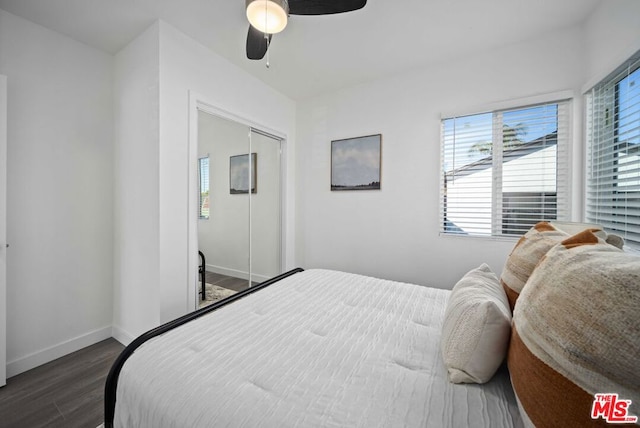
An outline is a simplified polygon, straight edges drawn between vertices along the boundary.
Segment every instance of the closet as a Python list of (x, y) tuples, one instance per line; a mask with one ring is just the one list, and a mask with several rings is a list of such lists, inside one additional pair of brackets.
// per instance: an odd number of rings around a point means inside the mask
[[(197, 218), (197, 239), (199, 252), (204, 256), (205, 282), (237, 291), (256, 284), (282, 272), (281, 194), (282, 190), (282, 139), (254, 127), (198, 109), (197, 131), (198, 207)], [(203, 291), (198, 274), (198, 294)]]

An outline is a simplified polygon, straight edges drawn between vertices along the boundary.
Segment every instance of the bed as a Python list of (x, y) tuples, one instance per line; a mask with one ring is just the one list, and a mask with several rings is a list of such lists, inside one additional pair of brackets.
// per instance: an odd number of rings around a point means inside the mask
[(129, 345), (112, 366), (105, 389), (105, 428), (121, 427), (556, 427), (606, 426), (608, 422), (638, 423), (640, 408), (640, 320), (640, 256), (622, 250), (623, 240), (591, 227), (568, 232), (543, 221), (533, 227), (516, 243), (499, 277), (485, 264), (468, 272), (450, 291), (323, 269), (295, 269), (144, 334)]
[(265, 288), (143, 343), (127, 360), (118, 376), (114, 420), (107, 418), (106, 427), (257, 427), (311, 426), (334, 427), (457, 427), (466, 426), (521, 427), (522, 423), (506, 369), (502, 368), (491, 381), (483, 385), (456, 385), (448, 381), (439, 346), (444, 310), (450, 291), (327, 270), (298, 271)]

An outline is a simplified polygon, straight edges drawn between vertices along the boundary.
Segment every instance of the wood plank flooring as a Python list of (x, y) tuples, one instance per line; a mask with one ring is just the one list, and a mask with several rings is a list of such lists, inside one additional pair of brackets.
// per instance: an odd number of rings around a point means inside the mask
[(31, 370), (8, 379), (5, 387), (0, 388), (0, 428), (38, 428), (42, 427), (79, 428), (95, 428), (103, 422), (103, 396), (106, 377), (113, 361), (125, 347), (114, 339), (110, 338)]
[[(205, 275), (205, 279), (206, 283), (207, 283), (236, 291), (241, 291), (248, 288), (248, 280), (224, 275), (207, 271), (206, 271)], [(254, 280), (253, 285), (258, 284)]]
[[(242, 291), (250, 287), (248, 285), (248, 280), (235, 277), (228, 276), (207, 271), (205, 273), (205, 283), (215, 285), (230, 290), (237, 292)], [(204, 300), (200, 299), (199, 304), (199, 308), (202, 308), (211, 304), (214, 303), (214, 300)], [(254, 282), (251, 284), (256, 285), (258, 282)], [(198, 289), (200, 291), (200, 285)]]
[[(6, 386), (0, 388), (0, 428), (39, 428), (43, 427), (64, 428), (95, 428), (102, 424), (104, 418), (103, 401), (105, 380), (112, 363), (125, 347), (114, 339), (110, 338), (26, 372), (8, 379)], [(206, 282), (241, 292), (248, 287), (247, 280), (206, 272)]]

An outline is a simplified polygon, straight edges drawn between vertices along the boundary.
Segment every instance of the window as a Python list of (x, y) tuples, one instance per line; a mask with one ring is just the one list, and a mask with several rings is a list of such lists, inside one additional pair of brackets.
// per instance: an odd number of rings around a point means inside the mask
[(490, 236), (506, 236), (521, 235), (533, 225), (542, 220), (567, 219), (568, 193), (567, 151), (569, 127), (569, 101), (558, 102), (466, 116), (446, 118), (442, 120), (442, 153), (440, 214), (441, 232), (447, 234)]
[(210, 203), (209, 180), (209, 157), (198, 158), (199, 170), (199, 186), (200, 190), (199, 195), (199, 219), (209, 219), (210, 211)]
[(586, 94), (587, 122), (587, 178), (586, 215), (587, 221), (599, 224), (610, 230), (623, 236), (628, 245), (640, 248), (640, 51), (635, 56)]

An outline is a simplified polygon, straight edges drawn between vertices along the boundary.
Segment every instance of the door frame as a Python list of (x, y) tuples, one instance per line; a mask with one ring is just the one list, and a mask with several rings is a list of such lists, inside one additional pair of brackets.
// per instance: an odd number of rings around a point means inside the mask
[(188, 157), (188, 218), (187, 245), (188, 249), (187, 260), (188, 267), (187, 284), (187, 294), (188, 310), (194, 310), (198, 308), (198, 267), (199, 263), (198, 248), (198, 218), (199, 200), (197, 196), (199, 188), (198, 179), (198, 115), (200, 111), (247, 126), (248, 131), (253, 130), (271, 136), (280, 141), (280, 270), (284, 271), (286, 264), (286, 212), (287, 203), (286, 199), (287, 157), (287, 137), (285, 133), (249, 119), (240, 114), (229, 111), (219, 106), (212, 100), (194, 91), (189, 91), (189, 116)]
[(6, 327), (7, 323), (6, 314), (6, 283), (7, 261), (7, 232), (6, 228), (7, 212), (6, 208), (7, 192), (7, 111), (8, 102), (7, 77), (0, 74), (0, 387), (6, 385), (6, 352), (7, 348), (6, 339)]

